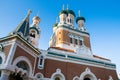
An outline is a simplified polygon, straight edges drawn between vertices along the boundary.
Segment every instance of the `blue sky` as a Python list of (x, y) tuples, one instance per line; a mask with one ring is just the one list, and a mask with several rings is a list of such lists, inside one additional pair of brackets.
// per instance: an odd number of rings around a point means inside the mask
[[(76, 14), (77, 17), (78, 15), (78, 10), (80, 10), (81, 14), (82, 17), (83, 15), (86, 19), (85, 27), (90, 34), (91, 44), (93, 54), (94, 54), (113, 60), (111, 61), (117, 65), (117, 72), (120, 72), (120, 48), (120, 24), (120, 0), (0, 0), (0, 38), (6, 36), (12, 31), (16, 28), (16, 27), (22, 20), (26, 15), (28, 10), (31, 9), (32, 11), (32, 13), (30, 17), (30, 22), (32, 22), (32, 17), (38, 15), (40, 16), (41, 20), (40, 24), (41, 32), (41, 36), (39, 46), (42, 49), (46, 49), (48, 48), (48, 44), (50, 37), (52, 34), (52, 26), (55, 22), (58, 15), (62, 8), (63, 3), (64, 4), (66, 9), (66, 5), (68, 4), (69, 5), (69, 9), (73, 10)], [(78, 26), (75, 23), (76, 27)]]

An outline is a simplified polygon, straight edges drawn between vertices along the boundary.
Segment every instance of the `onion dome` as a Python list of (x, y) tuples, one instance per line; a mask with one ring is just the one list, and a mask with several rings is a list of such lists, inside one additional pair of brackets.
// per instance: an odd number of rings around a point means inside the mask
[(71, 10), (67, 10), (67, 13), (70, 14), (71, 14), (75, 17), (76, 16), (74, 12)]
[(68, 14), (66, 10), (61, 10), (61, 13), (60, 11), (59, 15), (64, 14), (68, 15)]
[(55, 23), (55, 25), (54, 23), (52, 27), (54, 27), (52, 28), (57, 27), (58, 23)]
[(38, 25), (40, 22), (40, 18), (37, 16), (35, 16), (35, 18), (34, 16), (32, 20), (34, 25)]
[(84, 23), (86, 21), (84, 17), (80, 16), (81, 17), (77, 17), (76, 22), (76, 23), (80, 20), (84, 20)]
[(40, 23), (40, 18), (37, 16), (35, 16), (35, 18), (34, 16), (32, 20), (38, 20)]

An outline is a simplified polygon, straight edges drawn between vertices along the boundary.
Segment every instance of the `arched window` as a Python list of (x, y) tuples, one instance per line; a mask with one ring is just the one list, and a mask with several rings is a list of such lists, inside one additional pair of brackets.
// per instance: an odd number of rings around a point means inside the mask
[(56, 77), (55, 80), (60, 80), (60, 78), (58, 77)]
[(83, 80), (92, 80), (90, 78), (86, 78)]
[(60, 69), (56, 69), (56, 72), (52, 74), (51, 79), (54, 80), (65, 80), (65, 76), (62, 74)]
[(75, 80), (79, 80), (79, 78), (80, 77), (76, 76), (72, 79)]
[(0, 55), (0, 64), (2, 64), (2, 57)]
[(23, 61), (20, 62), (15, 65), (19, 68), (22, 68), (24, 70), (28, 70), (28, 65)]

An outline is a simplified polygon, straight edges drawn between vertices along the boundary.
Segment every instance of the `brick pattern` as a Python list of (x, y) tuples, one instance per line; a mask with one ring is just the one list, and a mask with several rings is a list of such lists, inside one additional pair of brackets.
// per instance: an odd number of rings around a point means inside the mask
[(32, 69), (35, 65), (34, 66), (35, 60), (35, 58), (24, 50), (18, 46), (16, 47), (18, 48), (16, 48), (14, 56), (12, 62), (18, 57), (23, 56), (27, 57), (30, 61), (32, 65)]
[(74, 80), (72, 79), (76, 76), (80, 77), (80, 74), (85, 71), (85, 70), (87, 67), (92, 71), (90, 72), (94, 73), (98, 80), (100, 78), (102, 80), (108, 80), (110, 75), (111, 76), (113, 77), (113, 80), (118, 80), (118, 78), (115, 70), (113, 70), (101, 68), (90, 66), (78, 64), (71, 63), (67, 62), (63, 62), (54, 60), (47, 59), (45, 60), (44, 75), (45, 77), (50, 78), (54, 72), (55, 72), (57, 68), (61, 69), (61, 71), (64, 75), (66, 79), (67, 80)]

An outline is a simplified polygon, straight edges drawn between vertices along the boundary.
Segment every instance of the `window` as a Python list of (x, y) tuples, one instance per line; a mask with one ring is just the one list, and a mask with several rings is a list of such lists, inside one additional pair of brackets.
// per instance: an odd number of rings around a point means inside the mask
[(70, 18), (70, 24), (72, 22)]
[(44, 57), (42, 56), (40, 56), (39, 61), (39, 65), (38, 63), (39, 67), (39, 68), (43, 68), (44, 62)]
[(35, 31), (33, 30), (30, 31), (30, 36), (34, 38), (35, 38)]
[(78, 41), (79, 40), (75, 39), (75, 43), (77, 46), (78, 42)]
[(83, 80), (92, 80), (90, 78), (86, 78)]
[(72, 38), (70, 38), (70, 42), (72, 45), (73, 41)]
[(1, 76), (1, 70), (0, 72), (0, 78)]
[(28, 70), (28, 66), (27, 68), (28, 64), (27, 66), (26, 62), (22, 61), (16, 64), (18, 65), (15, 65), (19, 68), (22, 68), (24, 70)]
[(69, 18), (68, 21), (69, 23)]
[(80, 46), (83, 45), (83, 41), (81, 40), (79, 40), (79, 44)]

